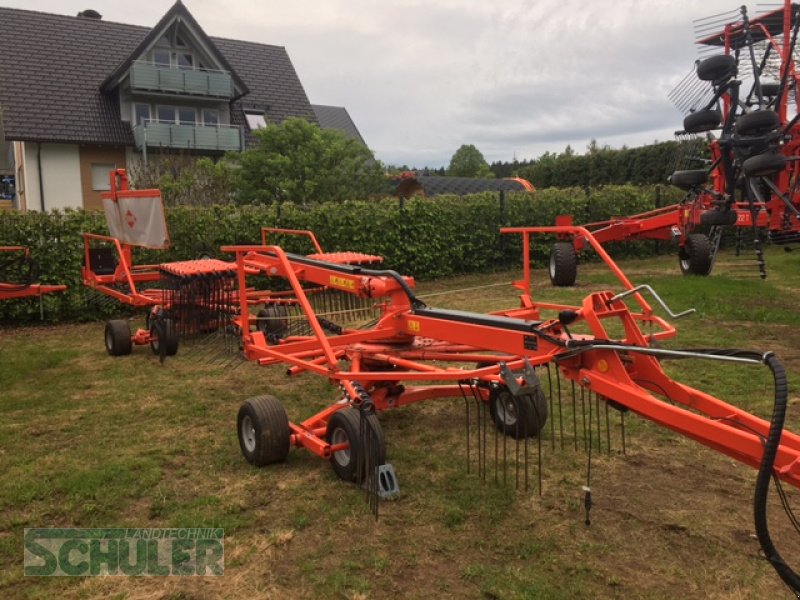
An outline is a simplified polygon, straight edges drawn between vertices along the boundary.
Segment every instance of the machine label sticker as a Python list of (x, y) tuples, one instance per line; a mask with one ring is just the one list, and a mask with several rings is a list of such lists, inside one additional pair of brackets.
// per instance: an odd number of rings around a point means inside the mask
[(421, 329), (420, 322), (415, 320), (408, 320), (407, 323), (407, 327), (410, 332), (418, 333)]
[(337, 276), (331, 275), (329, 279), (329, 282), (332, 287), (336, 287), (342, 289), (351, 290), (355, 290), (355, 281), (353, 280)]

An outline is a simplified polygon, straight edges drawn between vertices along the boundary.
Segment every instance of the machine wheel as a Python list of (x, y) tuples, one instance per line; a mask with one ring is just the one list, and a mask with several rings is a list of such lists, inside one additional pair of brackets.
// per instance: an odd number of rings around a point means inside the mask
[(576, 280), (577, 272), (577, 257), (572, 242), (560, 241), (554, 243), (551, 248), (549, 267), (549, 275), (551, 282), (554, 286), (565, 287), (574, 285)]
[(783, 171), (786, 167), (786, 159), (783, 155), (772, 152), (756, 155), (745, 160), (742, 166), (744, 173), (747, 177), (767, 177)]
[(258, 320), (257, 327), (265, 336), (272, 336), (278, 338), (285, 337), (288, 332), (289, 324), (289, 314), (286, 305), (276, 304), (278, 305), (268, 305), (257, 313)]
[(775, 111), (769, 110), (760, 110), (741, 115), (736, 120), (735, 127), (736, 133), (747, 136), (754, 135), (761, 135), (774, 130), (779, 126), (780, 122), (779, 116)]
[[(179, 336), (173, 320), (169, 318), (164, 318), (163, 323), (165, 343), (165, 354), (168, 356), (173, 356), (177, 353), (179, 344)], [(151, 351), (158, 356), (160, 352), (160, 344), (161, 340), (159, 339), (155, 320), (149, 320), (149, 331), (152, 338), (150, 342)]]
[(710, 241), (706, 235), (702, 234), (691, 234), (686, 237), (684, 246), (679, 250), (679, 262), (682, 273), (703, 276), (709, 275), (712, 267), (712, 253)]
[(132, 349), (132, 342), (130, 326), (127, 320), (118, 319), (108, 321), (105, 328), (105, 332), (104, 336), (106, 349), (109, 355), (114, 356), (121, 356), (130, 354)]
[(697, 66), (697, 75), (700, 80), (705, 81), (719, 82), (732, 77), (736, 72), (736, 59), (731, 55), (716, 55), (708, 58), (699, 62)]
[[(347, 442), (350, 448), (333, 453), (330, 460), (333, 470), (340, 479), (349, 482), (362, 483), (365, 473), (358, 470), (359, 458), (364, 451), (360, 437), (360, 421), (361, 417), (358, 409), (346, 408), (337, 411), (332, 416), (328, 424), (326, 438), (329, 444), (333, 445)], [(381, 426), (376, 415), (372, 414), (368, 418), (373, 431), (377, 433), (378, 452), (377, 464), (384, 464), (386, 455), (386, 445)]]
[(544, 426), (548, 417), (548, 408), (547, 401), (540, 386), (531, 394), (524, 394), (516, 397), (512, 395), (508, 388), (503, 386), (493, 389), (489, 398), (491, 417), (497, 429), (505, 435), (518, 439), (536, 436)]
[(706, 184), (708, 177), (708, 173), (702, 169), (697, 170), (683, 170), (675, 171), (669, 178), (669, 183), (683, 190), (687, 191), (697, 186)]
[(720, 111), (713, 109), (706, 109), (697, 111), (689, 114), (684, 118), (683, 125), (685, 131), (689, 133), (697, 133), (709, 131), (720, 127), (722, 118)]
[(285, 461), (289, 451), (290, 433), (288, 417), (279, 400), (271, 395), (263, 395), (247, 399), (239, 409), (237, 420), (237, 429), (240, 447), (243, 455), (248, 462), (258, 467)]

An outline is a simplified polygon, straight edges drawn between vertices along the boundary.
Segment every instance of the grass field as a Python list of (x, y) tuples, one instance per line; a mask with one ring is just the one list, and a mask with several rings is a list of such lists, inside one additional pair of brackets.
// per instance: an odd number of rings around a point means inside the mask
[[(361, 491), (336, 479), (329, 465), (305, 452), (292, 451), (287, 463), (256, 470), (241, 458), (235, 428), (236, 411), (244, 398), (268, 392), (281, 398), (292, 420), (300, 420), (336, 399), (336, 391), (318, 377), (287, 378), (282, 367), (261, 368), (251, 363), (224, 366), (187, 351), (161, 365), (147, 348), (137, 347), (129, 357), (109, 358), (102, 344), (103, 323), (0, 329), (0, 598), (9, 598), (629, 598), (790, 598), (791, 594), (761, 556), (752, 521), (753, 470), (631, 415), (626, 419), (627, 453), (617, 446), (592, 458), (592, 526), (584, 526), (583, 495), (588, 456), (582, 451), (550, 449), (549, 429), (543, 434), (543, 489), (523, 491), (465, 472), (464, 400), (428, 402), (383, 414), (381, 420), (401, 488), (400, 498), (381, 504), (381, 519), (373, 521)], [(788, 428), (800, 433), (800, 340), (800, 256), (770, 249), (766, 282), (733, 272), (733, 256), (723, 255), (713, 277), (681, 278), (674, 256), (622, 263), (634, 283), (650, 282), (677, 311), (694, 306), (699, 313), (676, 322), (680, 333), (670, 347), (740, 347), (777, 352), (788, 368), (791, 386)], [(221, 527), (225, 529), (225, 575), (217, 578), (35, 578), (22, 576), (24, 527)], [(771, 382), (767, 369), (682, 361), (667, 364), (669, 375), (767, 418), (771, 414)], [(439, 281), (418, 286), (430, 305), (480, 311), (515, 306), (515, 290), (501, 284), (519, 276), (508, 272)], [(537, 299), (577, 301), (591, 290), (609, 288), (611, 281), (599, 265), (582, 265), (577, 288), (555, 290), (538, 274)], [(800, 556), (799, 540), (773, 497), (770, 506), (773, 535), (788, 561)]]

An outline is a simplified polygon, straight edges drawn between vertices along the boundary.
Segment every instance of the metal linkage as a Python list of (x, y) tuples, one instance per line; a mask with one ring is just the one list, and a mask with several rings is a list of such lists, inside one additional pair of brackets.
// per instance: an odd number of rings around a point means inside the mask
[(667, 313), (670, 317), (675, 319), (687, 316), (696, 312), (696, 309), (692, 308), (676, 313), (672, 311), (666, 303), (649, 284), (640, 284), (633, 288), (620, 293), (609, 299), (607, 303), (608, 305), (642, 291), (648, 291), (656, 301)]

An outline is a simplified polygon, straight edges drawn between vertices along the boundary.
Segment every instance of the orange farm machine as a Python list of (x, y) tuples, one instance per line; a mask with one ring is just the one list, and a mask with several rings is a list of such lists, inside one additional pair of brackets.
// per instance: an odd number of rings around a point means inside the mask
[[(290, 421), (280, 400), (269, 393), (245, 400), (237, 414), (237, 432), (242, 454), (250, 464), (262, 466), (285, 461), (291, 448), (302, 448), (329, 462), (338, 478), (362, 486), (376, 515), (379, 501), (400, 491), (396, 471), (386, 460), (386, 441), (378, 416), (380, 412), (431, 399), (454, 398), (466, 406), (467, 466), (474, 465), (484, 479), (489, 466), (521, 485), (538, 464), (540, 490), (542, 449), (572, 439), (589, 451), (590, 460), (584, 496), (588, 522), (591, 500), (591, 452), (612, 449), (610, 419), (621, 419), (621, 447), (625, 448), (624, 414), (637, 414), (758, 470), (754, 506), (756, 533), (768, 560), (791, 589), (800, 590), (800, 579), (784, 561), (772, 541), (766, 519), (767, 495), (772, 480), (783, 498), (782, 482), (800, 488), (800, 436), (784, 430), (788, 393), (785, 369), (773, 353), (731, 349), (676, 350), (657, 347), (656, 342), (674, 337), (676, 328), (653, 311), (644, 296), (650, 294), (672, 318), (677, 317), (649, 286), (633, 286), (589, 230), (579, 227), (506, 228), (503, 233), (523, 236), (523, 278), (513, 284), (521, 293), (519, 307), (486, 314), (430, 307), (414, 294), (414, 279), (389, 270), (334, 263), (288, 252), (275, 245), (223, 247), (234, 256), (239, 291), (247, 290), (248, 278), (255, 274), (282, 282), (292, 292), (263, 328), (261, 316), (250, 311), (246, 293), (239, 293), (239, 309), (233, 320), (245, 357), (261, 365), (282, 365), (290, 377), (308, 373), (326, 378), (338, 391), (336, 401), (299, 422)], [(593, 292), (576, 305), (537, 303), (531, 296), (531, 236), (535, 234), (580, 237), (596, 251), (615, 274), (622, 290)], [(718, 398), (671, 379), (662, 368), (662, 361), (679, 359), (733, 363), (742, 368), (767, 367), (774, 380), (774, 410), (771, 420), (764, 420)], [(308, 292), (325, 288), (327, 294), (346, 298), (331, 304), (345, 308), (333, 311)]]
[[(782, 7), (750, 18), (745, 7), (695, 22), (695, 31), (702, 58), (670, 94), (670, 98), (685, 115), (682, 131), (676, 132), (681, 148), (678, 169), (670, 176), (670, 182), (687, 193), (679, 203), (640, 214), (584, 225), (600, 243), (648, 239), (678, 242), (680, 268), (684, 274), (707, 275), (712, 271), (724, 228), (735, 227), (738, 233), (750, 232), (760, 278), (767, 277), (762, 245), (767, 242), (786, 246), (800, 241), (800, 154), (800, 98), (795, 53), (800, 22), (800, 6), (785, 0)], [(579, 254), (587, 244), (585, 236), (561, 234), (550, 250), (550, 277), (553, 285), (568, 286), (575, 282)], [(556, 224), (571, 225), (571, 217), (560, 217)], [(697, 169), (698, 161), (707, 165)]]
[(39, 297), (41, 306), (41, 297), (46, 294), (61, 292), (68, 288), (64, 285), (46, 285), (34, 283), (38, 277), (38, 265), (31, 257), (29, 249), (23, 246), (0, 246), (0, 279), (11, 278), (15, 281), (0, 281), (0, 301), (4, 300), (34, 297)]
[[(134, 248), (167, 249), (170, 243), (159, 189), (130, 190), (126, 170), (110, 171), (110, 191), (103, 193), (104, 210), (111, 235), (84, 233), (83, 283), (105, 304), (117, 303), (146, 311), (145, 328), (132, 332), (128, 319), (112, 319), (106, 323), (104, 338), (107, 351), (111, 356), (128, 355), (134, 345), (148, 345), (162, 359), (177, 353), (180, 339), (191, 335), (220, 333), (228, 351), (238, 349), (231, 346), (237, 335), (231, 336), (230, 324), (242, 305), (249, 307), (260, 306), (259, 327), (268, 329), (287, 309), (286, 292), (258, 290), (252, 287), (236, 290), (236, 264), (205, 256), (199, 259), (153, 264), (134, 265)], [(312, 232), (272, 228), (263, 228), (261, 233), (264, 244), (269, 234), (307, 236), (315, 251), (310, 257), (345, 263), (372, 264), (382, 261), (381, 257), (348, 252), (324, 253)]]

